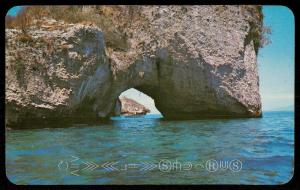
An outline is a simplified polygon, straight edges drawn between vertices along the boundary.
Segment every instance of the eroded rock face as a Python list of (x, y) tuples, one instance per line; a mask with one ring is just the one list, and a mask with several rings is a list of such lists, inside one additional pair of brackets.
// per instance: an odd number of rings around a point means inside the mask
[[(213, 117), (261, 117), (261, 104), (255, 45), (253, 40), (249, 39), (249, 34), (254, 25), (261, 28), (261, 11), (255, 6), (141, 6), (131, 15), (127, 6), (119, 6), (112, 16), (117, 24), (127, 19), (130, 24), (122, 26), (127, 37), (128, 49), (117, 49), (107, 48), (105, 39), (100, 28), (91, 25), (75, 24), (67, 24), (62, 22), (44, 18), (40, 24), (30, 28), (25, 36), (20, 30), (6, 29), (6, 124), (11, 125), (29, 123), (38, 118), (44, 118), (49, 120), (59, 118), (72, 118), (71, 120), (95, 120), (108, 118), (114, 113), (117, 100), (121, 93), (130, 88), (135, 88), (152, 97), (158, 110), (167, 118), (173, 119)], [(114, 18), (118, 13), (124, 16)]]
[(144, 115), (150, 112), (150, 110), (143, 105), (137, 102), (136, 101), (126, 97), (122, 97), (120, 98), (119, 98), (116, 104), (115, 111), (115, 115), (122, 115), (129, 116), (140, 115)]

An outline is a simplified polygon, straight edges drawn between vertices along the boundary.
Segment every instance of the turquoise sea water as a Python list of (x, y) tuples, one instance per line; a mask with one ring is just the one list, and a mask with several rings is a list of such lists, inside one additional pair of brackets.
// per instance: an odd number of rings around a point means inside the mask
[(162, 119), (160, 115), (149, 115), (137, 117), (113, 117), (109, 123), (93, 125), (79, 124), (66, 128), (49, 128), (26, 130), (18, 130), (6, 131), (6, 174), (9, 180), (16, 184), (280, 184), (288, 182), (293, 174), (294, 164), (294, 112), (265, 112), (263, 118), (243, 119), (230, 119), (179, 121), (167, 121)]

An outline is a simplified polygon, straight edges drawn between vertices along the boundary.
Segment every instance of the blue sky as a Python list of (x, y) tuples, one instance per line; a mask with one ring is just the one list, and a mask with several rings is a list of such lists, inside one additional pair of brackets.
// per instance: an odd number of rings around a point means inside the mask
[[(282, 6), (263, 6), (264, 22), (265, 25), (271, 27), (272, 33), (269, 37), (272, 43), (259, 50), (258, 58), (260, 82), (260, 91), (262, 99), (263, 110), (279, 110), (292, 109), (294, 106), (294, 86), (295, 66), (294, 59), (295, 51), (294, 53), (295, 41), (294, 37), (295, 35), (295, 26), (293, 13), (286, 7)], [(158, 110), (155, 108), (153, 100), (147, 96), (134, 89), (129, 89), (121, 94), (121, 96), (126, 96), (134, 99), (144, 104), (150, 109), (152, 113), (158, 113)], [(20, 8), (21, 7), (14, 7), (8, 11), (8, 15), (15, 15)]]
[(282, 6), (263, 6), (264, 20), (264, 24), (271, 27), (272, 33), (269, 37), (273, 43), (261, 49), (260, 49), (258, 57), (260, 82), (260, 91), (262, 98), (263, 106), (263, 110), (276, 110), (294, 106), (294, 88), (295, 64), (294, 60), (295, 40), (294, 38), (295, 34), (294, 14), (286, 7)]
[(16, 6), (14, 7), (13, 7), (9, 10), (7, 14), (10, 15), (15, 16), (13, 15), (17, 15), (15, 14), (23, 7), (21, 6)]

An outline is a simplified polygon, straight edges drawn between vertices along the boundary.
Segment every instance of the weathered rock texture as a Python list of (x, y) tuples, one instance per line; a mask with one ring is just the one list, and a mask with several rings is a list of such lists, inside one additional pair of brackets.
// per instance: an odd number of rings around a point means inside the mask
[(140, 6), (133, 11), (126, 6), (111, 7), (115, 10), (109, 16), (117, 28), (122, 26), (126, 41), (124, 48), (108, 48), (101, 29), (93, 25), (75, 24), (67, 24), (62, 22), (44, 18), (35, 26), (30, 27), (26, 35), (19, 30), (6, 29), (6, 124), (21, 124), (27, 121), (32, 122), (34, 118), (45, 118), (49, 120), (59, 118), (68, 118), (84, 120), (107, 118), (114, 112), (116, 103), (120, 94), (130, 88), (135, 88), (152, 97), (158, 110), (167, 118), (173, 119), (213, 117), (261, 117), (261, 104), (256, 54), (257, 49), (251, 36), (252, 31), (260, 29), (261, 25), (261, 10), (256, 6)]
[(140, 115), (144, 115), (150, 112), (150, 110), (143, 105), (137, 102), (136, 101), (126, 97), (122, 97), (117, 101), (116, 106), (115, 115), (122, 115), (129, 116)]

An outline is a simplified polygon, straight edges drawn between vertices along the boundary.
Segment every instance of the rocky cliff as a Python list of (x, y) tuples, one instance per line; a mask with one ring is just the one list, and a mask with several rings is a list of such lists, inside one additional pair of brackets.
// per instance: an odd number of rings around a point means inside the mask
[(115, 109), (115, 113), (113, 114), (118, 115), (132, 116), (137, 115), (144, 115), (150, 112), (150, 110), (143, 105), (137, 102), (136, 101), (126, 97), (123, 97), (119, 98), (116, 104)]
[(255, 32), (260, 31), (262, 26), (262, 14), (259, 6), (139, 6), (134, 10), (127, 6), (113, 6), (107, 8), (114, 9), (107, 14), (103, 8), (101, 16), (111, 18), (113, 27), (122, 29), (122, 33), (115, 33), (124, 43), (109, 44), (103, 33), (104, 29), (90, 23), (72, 24), (57, 20), (46, 18), (35, 20), (26, 32), (16, 29), (6, 29), (6, 67), (5, 96), (6, 124), (13, 126), (19, 124), (29, 123), (37, 119), (56, 120), (60, 118), (68, 118), (72, 120), (96, 120), (108, 118), (113, 114), (119, 95), (124, 91), (130, 88), (135, 88), (152, 97), (155, 101), (155, 105), (165, 118), (175, 119), (217, 117), (261, 117), (261, 101), (259, 91), (259, 82), (256, 57), (258, 48)]

